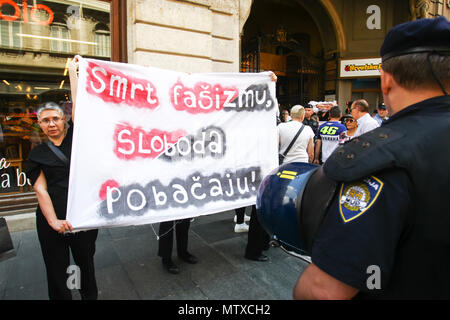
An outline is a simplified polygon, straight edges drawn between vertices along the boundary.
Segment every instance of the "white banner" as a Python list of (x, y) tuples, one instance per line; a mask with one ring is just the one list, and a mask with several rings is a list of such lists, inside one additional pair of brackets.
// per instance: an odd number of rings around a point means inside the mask
[(276, 109), (275, 82), (271, 81), (269, 73), (225, 73), (189, 74), (133, 65), (81, 58), (79, 64), (79, 74), (71, 164), (67, 215), (67, 219), (76, 230), (113, 226), (139, 225), (186, 218), (215, 213), (255, 204), (257, 189), (263, 177), (278, 166), (278, 146), (276, 126)]

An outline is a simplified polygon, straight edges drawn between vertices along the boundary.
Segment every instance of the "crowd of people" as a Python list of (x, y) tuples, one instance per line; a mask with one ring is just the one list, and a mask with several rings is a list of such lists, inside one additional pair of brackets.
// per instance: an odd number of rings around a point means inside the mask
[[(384, 104), (380, 104), (375, 110), (377, 111), (374, 116), (369, 115), (370, 107), (368, 102), (364, 99), (360, 99), (355, 101), (349, 101), (345, 110), (345, 114), (343, 114), (341, 108), (335, 104), (325, 112), (316, 108), (311, 103), (305, 106), (297, 105), (293, 106), (290, 110), (284, 110), (280, 112), (281, 116), (278, 122), (279, 146), (279, 151), (283, 156), (283, 163), (294, 162), (306, 162), (318, 164), (323, 164), (334, 150), (340, 145), (352, 139), (376, 128), (380, 126), (382, 122), (388, 119), (388, 113)], [(301, 133), (296, 137), (297, 131)], [(321, 112), (320, 116), (316, 113)], [(306, 125), (306, 129), (302, 128)]]
[[(349, 101), (346, 109), (347, 113), (343, 115), (340, 107), (335, 104), (328, 107), (326, 113), (310, 104), (304, 106), (296, 105), (289, 110), (284, 109), (280, 113), (280, 117), (277, 121), (280, 161), (280, 165), (283, 163), (298, 162), (313, 163), (319, 165), (323, 164), (336, 148), (350, 140), (380, 126), (382, 122), (388, 119), (386, 107), (383, 103), (378, 106), (376, 117), (371, 117), (369, 113), (369, 103), (364, 99)], [(256, 215), (256, 207), (252, 205), (250, 217), (245, 214), (245, 208), (235, 209), (235, 232), (249, 232), (247, 245), (245, 253), (245, 258), (256, 261), (266, 262), (269, 258), (262, 252), (269, 247), (269, 237), (258, 221)], [(321, 112), (320, 117), (317, 113)], [(323, 118), (325, 121), (318, 120)], [(250, 221), (249, 225), (245, 223)]]

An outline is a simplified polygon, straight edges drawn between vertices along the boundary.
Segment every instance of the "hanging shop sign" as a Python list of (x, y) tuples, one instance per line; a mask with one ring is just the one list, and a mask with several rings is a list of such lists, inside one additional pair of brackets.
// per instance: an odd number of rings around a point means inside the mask
[(226, 73), (190, 74), (128, 64), (80, 58), (71, 166), (67, 218), (76, 230), (104, 227), (146, 224), (187, 218), (224, 211), (255, 204), (258, 187), (265, 175), (278, 166), (277, 153), (276, 109), (275, 82), (271, 81), (268, 73)]
[(381, 58), (369, 58), (367, 59), (357, 59), (341, 60), (340, 63), (340, 75), (339, 73), (340, 78), (349, 78), (372, 77), (380, 77), (381, 62)]

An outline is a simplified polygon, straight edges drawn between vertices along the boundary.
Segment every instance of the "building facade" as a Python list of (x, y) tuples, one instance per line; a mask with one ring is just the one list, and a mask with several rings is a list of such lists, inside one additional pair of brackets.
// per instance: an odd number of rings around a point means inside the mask
[(450, 16), (450, 0), (162, 0), (1, 0), (0, 5), (0, 148), (0, 215), (23, 214), (36, 206), (36, 200), (24, 172), (29, 151), (44, 138), (37, 123), (36, 110), (40, 103), (48, 101), (59, 102), (70, 114), (71, 101), (67, 70), (67, 64), (75, 54), (98, 59), (111, 60), (186, 72), (256, 72), (270, 70), (278, 74), (277, 95), (280, 104), (283, 108), (312, 101), (336, 100), (343, 110), (347, 101), (365, 97), (373, 110), (382, 100), (379, 76), (379, 49), (387, 32), (396, 24), (423, 17)]
[[(247, 0), (186, 0), (178, 1), (156, 0), (150, 2), (143, 0), (127, 0), (127, 62), (189, 72), (257, 72), (271, 69), (278, 75), (277, 96), (281, 105), (286, 107), (310, 101), (336, 100), (343, 109), (347, 101), (364, 98), (370, 102), (372, 110), (382, 101), (379, 78), (379, 49), (386, 34), (392, 27), (403, 22), (423, 17), (450, 16), (450, 1), (438, 0)], [(345, 67), (350, 68), (350, 72), (345, 72)]]

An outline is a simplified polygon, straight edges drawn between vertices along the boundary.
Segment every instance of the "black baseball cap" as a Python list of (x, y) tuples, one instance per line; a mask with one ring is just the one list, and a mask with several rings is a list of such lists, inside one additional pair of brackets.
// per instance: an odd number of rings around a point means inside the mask
[(420, 19), (413, 21), (404, 23), (396, 26), (391, 29), (386, 36), (380, 51), (383, 62), (393, 57), (398, 56), (415, 53), (433, 52), (445, 54), (450, 54), (450, 22), (443, 16), (431, 19)]
[(384, 103), (383, 103), (379, 105), (378, 104), (378, 109), (382, 109), (386, 110), (386, 107)]

